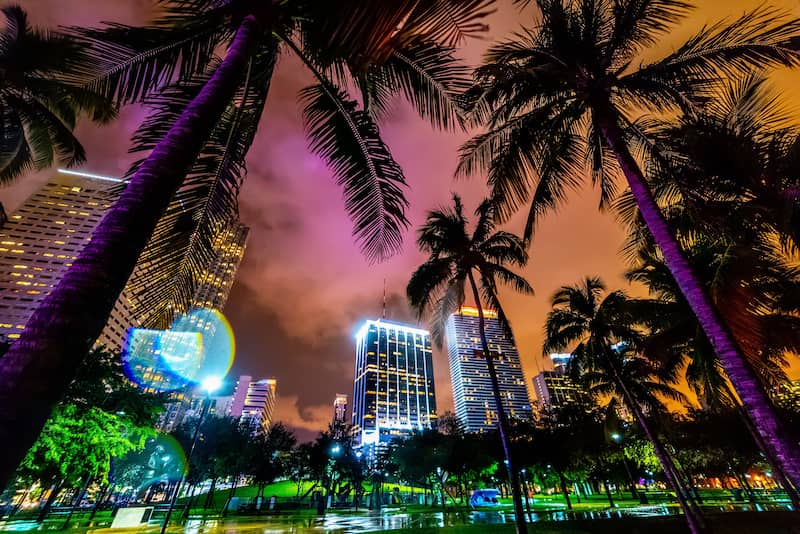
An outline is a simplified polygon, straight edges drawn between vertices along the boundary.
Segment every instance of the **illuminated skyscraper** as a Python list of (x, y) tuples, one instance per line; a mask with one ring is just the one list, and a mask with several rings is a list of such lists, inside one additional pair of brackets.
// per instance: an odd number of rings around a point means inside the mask
[[(446, 333), (456, 415), (470, 432), (480, 432), (490, 430), (496, 427), (498, 419), (488, 368), (483, 353), (478, 322), (478, 312), (476, 308), (462, 307), (460, 311), (450, 316), (447, 322)], [(505, 333), (495, 311), (484, 310), (486, 334), (497, 374), (503, 405), (509, 418), (529, 418), (532, 412), (531, 405), (517, 349), (513, 339)]]
[(197, 307), (222, 311), (227, 300), (234, 282), (238, 268), (243, 258), (249, 231), (248, 227), (238, 222), (233, 222), (229, 227), (219, 233), (214, 242), (213, 248), (217, 256), (210, 264), (201, 277), (195, 292), (192, 307)]
[[(0, 227), (0, 332), (12, 340), (18, 338), (26, 323), (44, 298), (53, 290), (90, 239), (93, 231), (115, 199), (120, 180), (69, 171), (60, 171), (40, 189), (29, 197)], [(135, 322), (125, 293), (118, 300), (107, 326), (98, 341), (114, 348), (120, 347), (126, 329)]]
[(239, 419), (245, 424), (251, 427), (253, 431), (265, 433), (269, 430), (277, 398), (277, 381), (273, 377), (254, 381), (251, 376), (240, 376), (230, 406), (230, 416)]
[(566, 372), (570, 354), (551, 354), (551, 359), (554, 365), (554, 370), (541, 372), (533, 378), (533, 387), (538, 401), (543, 408), (556, 409), (569, 405), (586, 405), (590, 402), (591, 398), (587, 390), (574, 381)]
[(346, 422), (346, 418), (348, 401), (348, 396), (345, 394), (336, 394), (336, 396), (333, 405), (334, 414), (333, 417), (333, 424), (342, 424)]
[(396, 437), (408, 435), (413, 431), (431, 428), (436, 421), (436, 403), (431, 345), (429, 331), (381, 320), (367, 320), (356, 335), (356, 357), (352, 417), (356, 445), (369, 446), (387, 443)]

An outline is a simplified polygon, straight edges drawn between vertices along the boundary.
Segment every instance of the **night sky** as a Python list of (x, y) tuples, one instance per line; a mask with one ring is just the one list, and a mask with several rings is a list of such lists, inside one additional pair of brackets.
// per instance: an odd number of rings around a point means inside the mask
[[(279, 398), (276, 417), (296, 429), (301, 439), (309, 439), (330, 422), (335, 393), (352, 394), (354, 334), (361, 319), (380, 317), (384, 279), (388, 289), (387, 317), (392, 320), (414, 321), (404, 298), (404, 288), (412, 271), (423, 260), (409, 231), (402, 253), (382, 264), (370, 265), (360, 254), (351, 237), (351, 224), (344, 212), (341, 192), (322, 161), (308, 153), (295, 94), (312, 79), (293, 58), (281, 58), (261, 126), (247, 160), (249, 173), (240, 200), (242, 221), (252, 228), (247, 251), (225, 311), (238, 338), (236, 359), (229, 380), (241, 374), (277, 377)], [(611, 288), (628, 288), (620, 275), (624, 268), (618, 254), (624, 235), (612, 213), (598, 213), (598, 193), (589, 188), (573, 196), (566, 208), (544, 220), (537, 232), (525, 274), (536, 290), (536, 297), (523, 297), (506, 292), (501, 295), (515, 331), (529, 388), (531, 377), (547, 364), (541, 358), (541, 332), (550, 294), (561, 285), (575, 283), (586, 275), (601, 275)], [(480, 176), (468, 181), (453, 181), (457, 149), (468, 135), (436, 132), (400, 101), (381, 129), (410, 184), (408, 217), (413, 231), (421, 222), (427, 210), (448, 203), (452, 190), (461, 193), (470, 212), (487, 191)], [(155, 0), (21, 0), (36, 25), (94, 25), (104, 20), (141, 24), (150, 18)], [(122, 175), (132, 159), (127, 153), (129, 137), (143, 116), (141, 108), (129, 107), (114, 124), (101, 128), (85, 123), (77, 131), (90, 156), (83, 170), (104, 175)], [(536, 13), (532, 9), (522, 13), (503, 0), (489, 22), (491, 29), (488, 38), (466, 43), (463, 58), (475, 65), (489, 42), (507, 37), (522, 24), (532, 25)], [(761, 0), (704, 1), (688, 23), (671, 33), (657, 53), (667, 52), (704, 23), (726, 16), (734, 17), (760, 4)], [(49, 171), (25, 177), (12, 187), (0, 190), (0, 199), (10, 212), (47, 179)], [(453, 409), (446, 354), (434, 350), (439, 412)], [(797, 0), (771, 2), (800, 12)], [(521, 216), (506, 226), (515, 233), (523, 230)]]

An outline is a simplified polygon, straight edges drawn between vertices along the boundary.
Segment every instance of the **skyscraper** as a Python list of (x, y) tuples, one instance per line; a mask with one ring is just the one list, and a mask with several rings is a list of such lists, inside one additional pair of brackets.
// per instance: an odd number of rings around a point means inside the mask
[[(59, 171), (40, 189), (29, 197), (8, 219), (0, 228), (0, 333), (12, 340), (17, 338), (35, 310), (58, 283), (90, 239), (93, 231), (115, 199), (121, 180), (70, 171)], [(114, 348), (120, 347), (125, 331), (135, 321), (124, 293), (117, 302), (109, 322), (99, 341)]]
[(386, 443), (399, 436), (405, 436), (416, 430), (431, 428), (436, 421), (436, 403), (430, 335), (428, 331), (413, 327), (381, 320), (367, 320), (356, 334), (356, 357), (352, 417), (356, 444), (368, 447)]
[(251, 427), (254, 432), (261, 432), (265, 433), (269, 430), (277, 398), (277, 381), (273, 377), (254, 381), (251, 376), (240, 376), (233, 397), (230, 407), (230, 417), (239, 418), (241, 422)]
[[(446, 332), (451, 377), (456, 411), (456, 415), (470, 432), (481, 432), (496, 428), (498, 418), (488, 368), (483, 352), (478, 322), (478, 309), (463, 306), (459, 311), (448, 318)], [(509, 418), (528, 418), (531, 414), (531, 405), (517, 349), (513, 340), (504, 331), (495, 311), (484, 310), (486, 334), (497, 374), (503, 405)]]
[(551, 354), (550, 357), (555, 369), (544, 371), (533, 377), (533, 387), (539, 403), (543, 408), (556, 409), (573, 404), (586, 405), (590, 400), (590, 396), (587, 390), (574, 381), (567, 373), (567, 366), (570, 354)]
[(333, 424), (342, 424), (346, 422), (346, 418), (348, 401), (348, 396), (345, 394), (336, 394), (336, 396), (333, 405)]
[(218, 234), (213, 245), (216, 257), (210, 264), (200, 278), (193, 299), (192, 307), (197, 307), (222, 311), (228, 298), (239, 266), (243, 258), (249, 232), (249, 228), (236, 220)]

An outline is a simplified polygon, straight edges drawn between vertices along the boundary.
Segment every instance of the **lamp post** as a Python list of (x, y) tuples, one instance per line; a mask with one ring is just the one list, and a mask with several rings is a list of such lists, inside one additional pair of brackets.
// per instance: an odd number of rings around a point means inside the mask
[[(201, 389), (205, 391), (205, 396), (203, 400), (199, 419), (193, 435), (192, 441), (189, 452), (187, 456), (187, 474), (191, 464), (191, 459), (199, 437), (200, 430), (209, 407), (211, 393), (220, 388), (222, 384), (221, 378), (216, 376), (209, 376), (201, 382)], [(161, 534), (165, 534), (168, 525), (181, 487), (186, 477), (186, 475), (182, 475), (179, 480), (171, 497), (170, 504), (161, 529)]]
[(524, 467), (520, 472), (522, 476), (521, 479), (522, 481), (523, 493), (525, 497), (525, 504), (527, 513), (529, 517), (529, 521), (533, 522), (532, 512), (530, 506), (530, 499), (528, 490), (528, 486), (526, 476), (526, 470)]
[(335, 458), (341, 451), (341, 447), (337, 442), (329, 449), (329, 458), (327, 466), (327, 482), (326, 493), (318, 507), (318, 514), (323, 515), (329, 505), (329, 501), (331, 501), (331, 495), (334, 472), (333, 468), (335, 464)]

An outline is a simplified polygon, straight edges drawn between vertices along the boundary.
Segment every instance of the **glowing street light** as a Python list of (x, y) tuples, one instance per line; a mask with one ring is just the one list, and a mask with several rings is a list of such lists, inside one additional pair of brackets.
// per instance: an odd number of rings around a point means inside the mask
[[(197, 443), (201, 427), (210, 405), (210, 396), (222, 386), (223, 382), (221, 376), (212, 375), (203, 379), (200, 383), (200, 387), (206, 394), (202, 404), (200, 416), (194, 432), (192, 442), (189, 453), (187, 456), (187, 475), (188, 470), (191, 465), (191, 459)], [(186, 475), (182, 475), (177, 484), (171, 499), (170, 504), (161, 529), (161, 534), (165, 534), (175, 504)]]
[(610, 437), (611, 439), (616, 442), (620, 442), (622, 437), (619, 433), (615, 432), (610, 435)]

